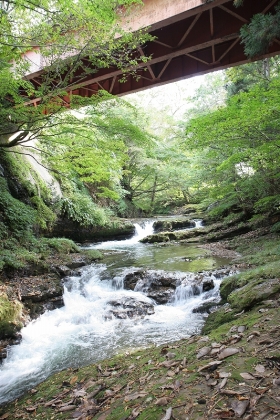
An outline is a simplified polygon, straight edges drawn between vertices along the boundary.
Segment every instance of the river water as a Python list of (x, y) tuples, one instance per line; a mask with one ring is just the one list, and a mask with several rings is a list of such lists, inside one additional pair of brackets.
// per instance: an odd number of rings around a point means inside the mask
[[(207, 276), (213, 279), (215, 286), (213, 290), (203, 293), (201, 288), (195, 294), (193, 287), (198, 271), (203, 278), (203, 270), (214, 270), (228, 263), (226, 259), (210, 257), (205, 250), (191, 245), (169, 244), (143, 244), (138, 241), (152, 232), (152, 222), (147, 222), (143, 225), (136, 224), (136, 232), (133, 238), (121, 241), (109, 241), (98, 244), (91, 244), (88, 248), (100, 249), (105, 256), (101, 263), (96, 263), (81, 269), (79, 275), (67, 278), (64, 287), (64, 307), (45, 313), (22, 329), (22, 340), (20, 344), (9, 349), (7, 358), (0, 368), (0, 403), (14, 399), (43, 380), (56, 371), (69, 367), (76, 367), (96, 362), (100, 360), (128, 350), (151, 345), (157, 345), (199, 333), (205, 319), (205, 314), (193, 313), (193, 309), (208, 301), (218, 300), (220, 279), (208, 272)], [(123, 289), (123, 279), (127, 274), (140, 269), (148, 270), (148, 276), (170, 275), (178, 284), (174, 298), (165, 305), (158, 305), (144, 294), (140, 285), (136, 291)], [(134, 319), (120, 319), (106, 316), (111, 302), (123, 298), (132, 298), (139, 301), (154, 304), (154, 314)]]

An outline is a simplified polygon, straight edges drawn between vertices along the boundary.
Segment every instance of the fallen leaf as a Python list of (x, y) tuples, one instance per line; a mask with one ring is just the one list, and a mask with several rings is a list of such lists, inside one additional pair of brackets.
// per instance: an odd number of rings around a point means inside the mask
[(216, 388), (221, 389), (226, 385), (227, 381), (227, 377), (225, 377), (218, 386), (218, 387)]
[(199, 343), (203, 343), (209, 341), (209, 337), (207, 336), (205, 336), (201, 338), (196, 342)]
[(218, 372), (219, 378), (227, 378), (231, 376), (231, 373), (225, 372)]
[(198, 373), (199, 372), (203, 370), (209, 369), (214, 370), (218, 365), (222, 363), (222, 361), (215, 361), (208, 363), (209, 364), (203, 366), (198, 369)]
[(235, 414), (237, 417), (241, 417), (246, 411), (247, 408), (249, 404), (249, 400), (237, 401), (236, 400), (231, 403), (232, 410), (233, 409), (235, 413)]
[(71, 411), (77, 408), (77, 406), (75, 405), (70, 405), (66, 406), (63, 407), (57, 409), (59, 410), (57, 411), (62, 412)]
[(265, 388), (256, 388), (255, 391), (257, 394), (261, 395), (265, 393), (269, 388), (267, 387)]
[(109, 389), (106, 389), (104, 393), (106, 397), (109, 397), (115, 395), (115, 392)]
[(168, 370), (167, 372), (167, 376), (172, 377), (175, 375), (175, 372), (171, 370)]
[(217, 380), (212, 380), (212, 379), (208, 381), (207, 384), (207, 385), (212, 386), (216, 386), (218, 382)]
[(246, 326), (242, 325), (243, 326), (239, 326), (237, 329), (237, 330), (239, 333), (243, 333), (246, 329)]
[(255, 378), (254, 376), (249, 373), (245, 372), (241, 373), (240, 372), (240, 376), (244, 379), (249, 380), (254, 380)]
[(174, 391), (179, 391), (180, 388), (182, 384), (181, 383), (179, 380), (176, 380), (174, 386)]
[(170, 420), (172, 415), (172, 407), (170, 407), (166, 410), (166, 414), (165, 415), (161, 420)]
[(256, 365), (255, 368), (255, 370), (259, 373), (264, 373), (265, 371), (265, 367), (264, 366), (259, 364), (260, 365)]
[(71, 385), (78, 381), (78, 376), (75, 376), (71, 378), (69, 382)]
[(5, 420), (9, 417), (10, 413), (6, 412), (8, 413), (3, 414), (0, 418), (0, 420)]
[(198, 359), (208, 354), (209, 352), (210, 354), (211, 348), (212, 347), (202, 347), (198, 352), (196, 358), (197, 356), (197, 360)]
[(170, 360), (170, 359), (174, 359), (176, 356), (176, 354), (171, 352), (168, 352), (165, 356), (166, 358)]
[(74, 390), (73, 394), (74, 396), (75, 397), (83, 397), (88, 394), (87, 393), (84, 389), (83, 389), (79, 389), (81, 390)]
[(72, 418), (78, 418), (82, 416), (83, 414), (81, 411), (77, 411), (72, 414)]
[(219, 360), (226, 358), (239, 352), (239, 349), (237, 348), (226, 348), (222, 350), (218, 355), (218, 359), (221, 359)]
[(134, 408), (132, 412), (126, 419), (127, 420), (133, 420), (137, 418), (141, 412), (141, 408), (140, 410), (137, 406), (136, 408)]
[(127, 395), (125, 396), (124, 401), (128, 402), (129, 401), (144, 397), (148, 394), (144, 392), (137, 392), (129, 395)]
[(220, 349), (218, 348), (213, 348), (210, 353), (211, 356), (214, 356), (219, 353)]
[(37, 407), (38, 406), (34, 406), (32, 407), (27, 407), (25, 408), (27, 412), (31, 412), (29, 413), (36, 411)]
[(231, 418), (235, 416), (234, 411), (230, 410), (224, 410), (220, 411), (215, 414), (215, 418), (225, 419), (227, 418)]
[(129, 366), (128, 369), (131, 370), (135, 368), (135, 364), (133, 364)]
[(175, 362), (171, 360), (167, 360), (165, 361), (160, 363), (159, 366), (162, 366), (168, 368), (175, 366), (176, 366), (180, 363), (179, 362)]
[(160, 398), (155, 401), (155, 405), (163, 406), (168, 404), (169, 403), (169, 399), (166, 397), (162, 397)]

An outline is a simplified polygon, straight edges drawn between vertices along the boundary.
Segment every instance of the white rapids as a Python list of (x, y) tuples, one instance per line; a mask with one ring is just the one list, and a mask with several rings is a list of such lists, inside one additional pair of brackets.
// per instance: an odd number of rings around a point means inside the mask
[[(82, 269), (80, 275), (69, 277), (65, 283), (64, 298), (64, 307), (45, 313), (22, 329), (22, 340), (20, 344), (9, 349), (7, 358), (0, 367), (0, 403), (14, 399), (46, 378), (54, 372), (69, 367), (76, 367), (92, 363), (129, 349), (149, 346), (154, 344), (158, 345), (169, 341), (173, 341), (199, 332), (204, 322), (204, 315), (191, 311), (203, 302), (217, 298), (220, 280), (214, 279), (215, 287), (212, 291), (194, 295), (187, 283), (177, 288), (175, 300), (165, 305), (154, 305), (155, 313), (136, 319), (107, 319), (105, 314), (109, 307), (108, 302), (123, 297), (129, 297), (146, 302), (154, 303), (140, 291), (123, 290), (121, 280), (128, 271), (127, 267), (117, 271), (116, 276), (111, 277), (105, 264), (93, 264)], [(140, 238), (152, 233), (152, 224), (143, 227), (136, 227), (136, 235), (131, 239), (124, 241), (118, 241), (107, 242), (92, 246), (101, 249), (111, 249), (128, 248), (135, 245)]]

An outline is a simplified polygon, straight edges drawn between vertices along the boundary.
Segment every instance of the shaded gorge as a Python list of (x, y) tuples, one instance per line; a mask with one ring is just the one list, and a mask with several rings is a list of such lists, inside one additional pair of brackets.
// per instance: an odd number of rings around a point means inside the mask
[(132, 349), (165, 343), (199, 333), (207, 315), (203, 308), (203, 304), (216, 304), (219, 300), (219, 286), (222, 278), (232, 274), (229, 269), (223, 268), (230, 260), (209, 256), (206, 250), (187, 244), (143, 244), (138, 240), (152, 233), (153, 222), (146, 222), (142, 225), (136, 224), (136, 232), (133, 238), (121, 241), (110, 241), (89, 245), (86, 249), (100, 249), (105, 254), (102, 263), (96, 263), (81, 269), (74, 275), (64, 279), (64, 307), (45, 313), (22, 329), (22, 341), (20, 345), (11, 347), (8, 351), (8, 356), (0, 370), (0, 403), (12, 400), (56, 371), (69, 367), (79, 367)]

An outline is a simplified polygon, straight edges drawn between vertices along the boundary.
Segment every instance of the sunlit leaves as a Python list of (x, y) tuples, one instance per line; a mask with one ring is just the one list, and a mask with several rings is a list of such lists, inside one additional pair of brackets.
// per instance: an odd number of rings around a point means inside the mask
[(241, 93), (230, 98), (227, 105), (216, 111), (191, 121), (187, 126), (186, 132), (187, 136), (186, 145), (189, 149), (197, 150), (206, 160), (201, 168), (202, 174), (204, 169), (205, 177), (208, 181), (210, 191), (215, 192), (216, 197), (235, 196), (239, 203), (243, 203), (246, 208), (254, 208), (254, 203), (268, 195), (276, 197), (279, 193), (279, 180), (280, 138), (279, 134), (280, 120), (279, 93), (280, 79), (276, 77), (268, 84), (258, 84), (246, 92)]

